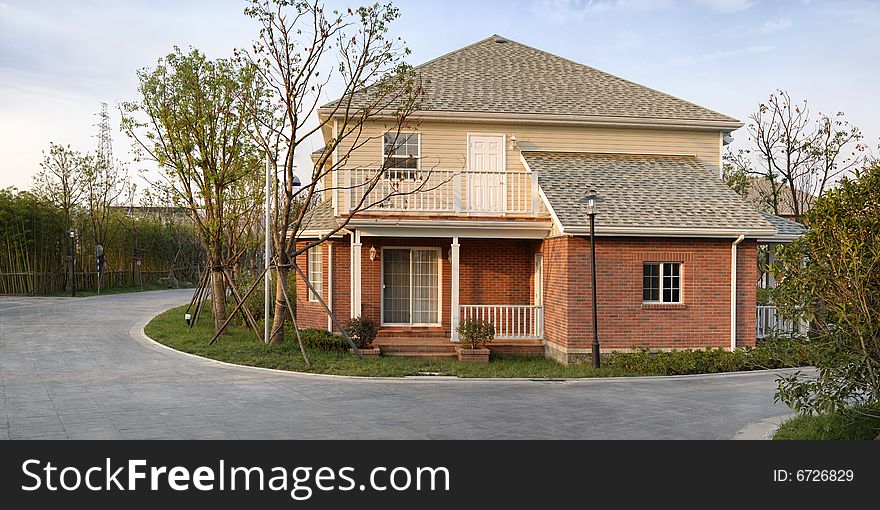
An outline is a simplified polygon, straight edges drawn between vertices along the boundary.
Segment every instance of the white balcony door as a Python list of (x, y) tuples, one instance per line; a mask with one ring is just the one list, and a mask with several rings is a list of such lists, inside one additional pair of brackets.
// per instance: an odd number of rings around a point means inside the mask
[(440, 277), (439, 272), (439, 249), (383, 248), (382, 253), (382, 324), (430, 325), (439, 324)]
[(467, 197), (467, 210), (475, 212), (501, 212), (506, 210), (506, 183), (504, 153), (505, 139), (504, 135), (468, 135), (468, 152)]

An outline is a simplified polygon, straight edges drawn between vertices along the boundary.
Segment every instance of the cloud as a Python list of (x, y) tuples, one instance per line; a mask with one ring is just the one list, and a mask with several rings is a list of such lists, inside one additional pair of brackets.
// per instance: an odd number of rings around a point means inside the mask
[(716, 11), (723, 12), (736, 12), (745, 10), (751, 7), (755, 2), (755, 0), (691, 0), (692, 3), (704, 6)]
[(698, 64), (703, 64), (726, 58), (748, 55), (760, 54), (769, 52), (775, 49), (771, 46), (757, 45), (753, 45), (744, 48), (732, 50), (721, 50), (713, 52), (674, 58), (669, 61), (670, 65), (677, 66), (686, 66)]
[(690, 7), (697, 6), (724, 13), (741, 11), (750, 8), (756, 0), (532, 0), (531, 7), (532, 12), (553, 22), (561, 24), (574, 21), (580, 21), (589, 16), (618, 12), (634, 14), (664, 10), (677, 6)]
[(766, 21), (763, 25), (756, 30), (757, 33), (765, 34), (769, 34), (785, 30), (794, 25), (791, 19), (786, 17), (784, 17), (777, 20), (770, 20)]

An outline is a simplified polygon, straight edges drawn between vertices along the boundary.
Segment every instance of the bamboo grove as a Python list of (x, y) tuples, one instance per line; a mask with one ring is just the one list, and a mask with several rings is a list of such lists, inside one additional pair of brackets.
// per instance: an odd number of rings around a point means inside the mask
[[(69, 291), (67, 256), (73, 256), (75, 283), (78, 289), (96, 289), (98, 282), (96, 243), (89, 222), (87, 206), (73, 207), (68, 229), (63, 211), (50, 201), (34, 193), (9, 188), (0, 190), (0, 294), (43, 295)], [(149, 207), (116, 205), (111, 208), (104, 247), (104, 287), (129, 287), (161, 284), (171, 286), (195, 280), (204, 266), (203, 251), (187, 217), (172, 207)]]

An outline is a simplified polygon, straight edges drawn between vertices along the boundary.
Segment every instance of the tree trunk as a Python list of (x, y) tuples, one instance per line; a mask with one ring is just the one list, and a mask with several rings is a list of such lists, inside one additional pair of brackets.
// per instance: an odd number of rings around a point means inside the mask
[(226, 293), (225, 280), (222, 269), (219, 264), (215, 264), (212, 270), (212, 285), (211, 289), (212, 297), (211, 301), (212, 305), (212, 313), (215, 326), (215, 333), (220, 330), (227, 318), (226, 301)]
[(276, 271), (275, 299), (274, 304), (274, 312), (273, 325), (271, 329), (269, 344), (276, 344), (284, 342), (284, 321), (287, 314), (286, 302), (281, 283), (282, 281), (286, 282), (290, 271), (289, 267), (278, 267)]

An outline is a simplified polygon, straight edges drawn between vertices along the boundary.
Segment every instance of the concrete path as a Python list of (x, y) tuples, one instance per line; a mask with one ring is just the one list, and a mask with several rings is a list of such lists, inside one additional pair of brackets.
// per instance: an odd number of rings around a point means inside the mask
[(788, 413), (788, 409), (773, 403), (775, 373), (750, 373), (708, 376), (588, 380), (565, 382), (442, 380), (379, 380), (287, 374), (223, 365), (146, 345), (137, 339), (143, 324), (156, 313), (188, 301), (191, 291), (181, 290), (82, 298), (0, 298), (0, 439), (47, 438), (94, 439), (189, 438), (524, 438), (729, 439), (751, 424)]

